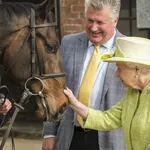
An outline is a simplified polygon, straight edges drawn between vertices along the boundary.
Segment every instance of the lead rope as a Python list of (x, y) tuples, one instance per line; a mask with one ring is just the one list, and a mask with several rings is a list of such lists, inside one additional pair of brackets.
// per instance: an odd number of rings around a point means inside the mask
[[(5, 94), (4, 92), (3, 95), (4, 93), (4, 99), (1, 101), (0, 102), (2, 104), (4, 104), (6, 100), (6, 99), (8, 96), (9, 90), (7, 86), (3, 85), (2, 86), (0, 86), (0, 90), (5, 90)], [(12, 146), (12, 150), (15, 150), (15, 146), (14, 139), (12, 131), (10, 131), (11, 139)], [(6, 114), (2, 116), (2, 120), (0, 124), (0, 128), (2, 128), (5, 122), (7, 114)], [(4, 72), (4, 67), (0, 66), (0, 85), (1, 85), (1, 78)], [(3, 96), (2, 94), (1, 96), (2, 96)], [(2, 99), (3, 97), (1, 97)]]
[(18, 105), (18, 106), (15, 106), (15, 110), (12, 117), (9, 125), (7, 129), (7, 131), (6, 131), (0, 146), (0, 150), (3, 150), (3, 148), (7, 139), (9, 134), (11, 130), (16, 117), (21, 108), (22, 107), (17, 107), (19, 106), (23, 106), (22, 105), (26, 99), (30, 97), (31, 95), (32, 97), (32, 93), (28, 90), (26, 89), (28, 88), (26, 88), (22, 96)]
[(12, 130), (11, 129), (10, 133), (12, 145), (12, 150), (15, 150), (15, 145), (14, 138)]

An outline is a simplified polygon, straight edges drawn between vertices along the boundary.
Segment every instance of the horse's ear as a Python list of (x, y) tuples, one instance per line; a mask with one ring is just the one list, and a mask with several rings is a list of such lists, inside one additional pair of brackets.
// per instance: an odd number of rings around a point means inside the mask
[(44, 20), (46, 16), (46, 15), (54, 9), (54, 0), (44, 0), (41, 4), (37, 4), (36, 7), (36, 11), (38, 16), (41, 16)]
[(46, 6), (44, 5), (47, 5), (48, 1), (49, 0), (45, 0), (41, 3), (36, 5), (36, 8), (37, 10)]

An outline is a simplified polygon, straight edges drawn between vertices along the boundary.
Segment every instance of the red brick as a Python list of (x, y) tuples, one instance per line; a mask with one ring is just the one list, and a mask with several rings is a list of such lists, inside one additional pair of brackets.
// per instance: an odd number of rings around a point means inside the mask
[(69, 25), (65, 25), (64, 28), (65, 31), (71, 31), (69, 32), (73, 31), (77, 31), (81, 29), (81, 27), (80, 29), (81, 25), (79, 25), (67, 24)]
[(78, 3), (82, 5), (83, 7), (84, 5), (85, 0), (78, 0)]
[(68, 22), (71, 24), (76, 24), (83, 25), (85, 23), (84, 20), (85, 19), (76, 19), (72, 18), (74, 19), (71, 18), (67, 20), (69, 21)]
[(75, 33), (79, 32), (84, 31), (84, 16), (85, 18), (84, 13), (84, 0), (60, 0), (60, 21), (61, 35), (62, 37), (67, 34)]
[(73, 12), (84, 12), (84, 7), (79, 5), (73, 5), (71, 9)]

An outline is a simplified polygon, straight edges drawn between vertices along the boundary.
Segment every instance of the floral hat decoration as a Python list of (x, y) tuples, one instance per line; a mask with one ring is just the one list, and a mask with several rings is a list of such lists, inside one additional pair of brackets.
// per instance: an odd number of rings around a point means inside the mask
[(107, 53), (106, 53), (102, 55), (101, 59), (106, 62), (128, 62), (133, 63), (142, 64), (150, 66), (150, 40), (146, 38), (136, 37), (118, 37), (116, 40), (116, 47), (109, 51), (111, 52)]

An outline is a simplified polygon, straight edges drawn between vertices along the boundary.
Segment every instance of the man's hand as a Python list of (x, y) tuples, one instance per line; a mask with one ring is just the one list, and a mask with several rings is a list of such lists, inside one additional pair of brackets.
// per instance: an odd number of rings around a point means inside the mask
[(4, 115), (9, 111), (12, 106), (12, 104), (7, 98), (5, 102), (3, 105), (0, 105), (0, 113), (3, 113)]
[(55, 138), (56, 137), (51, 137), (49, 138), (45, 138), (43, 141), (42, 150), (54, 150)]

